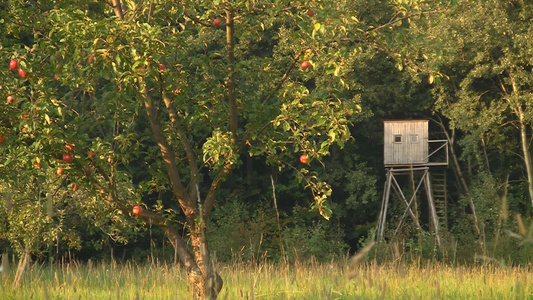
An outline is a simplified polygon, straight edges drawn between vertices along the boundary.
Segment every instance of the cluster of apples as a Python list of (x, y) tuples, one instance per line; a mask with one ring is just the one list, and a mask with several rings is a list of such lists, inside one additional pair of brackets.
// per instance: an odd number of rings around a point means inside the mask
[[(309, 162), (309, 158), (307, 154), (301, 154), (299, 159), (302, 164), (308, 164)], [(300, 65), (300, 67), (304, 70), (308, 69), (311, 65), (311, 64), (308, 60), (304, 60)], [(314, 16), (314, 11), (310, 9), (307, 12), (307, 16), (311, 18), (312, 17)], [(305, 52), (306, 56), (307, 56), (311, 54), (311, 50), (309, 49)]]
[(17, 60), (14, 59), (10, 61), (9, 65), (10, 69), (14, 70), (18, 69), (18, 75), (23, 78), (27, 76), (27, 72), (26, 72), (21, 68), (18, 65), (18, 64)]
[[(300, 64), (300, 67), (304, 70), (305, 70), (311, 66), (311, 64), (307, 59)], [(313, 10), (309, 9), (306, 14), (307, 14), (308, 17), (312, 18), (314, 15), (315, 14)], [(308, 54), (308, 51), (306, 51), (306, 54)]]
[[(18, 65), (18, 61), (14, 59), (12, 59), (9, 63), (9, 68), (14, 71), (18, 69), (18, 75), (23, 78), (24, 78), (27, 76), (27, 72), (26, 72)], [(15, 98), (13, 95), (8, 95), (7, 98), (7, 102), (8, 104), (12, 104), (14, 102)]]
[[(68, 164), (72, 163), (74, 159), (72, 154), (71, 154), (75, 149), (75, 144), (70, 143), (66, 142), (64, 148), (65, 148), (65, 152), (63, 153), (62, 160)], [(69, 185), (71, 189), (71, 190), (76, 191), (79, 189), (79, 185), (75, 182), (73, 182)], [(62, 176), (64, 172), (64, 171), (63, 167), (59, 167), (57, 170), (57, 175)]]

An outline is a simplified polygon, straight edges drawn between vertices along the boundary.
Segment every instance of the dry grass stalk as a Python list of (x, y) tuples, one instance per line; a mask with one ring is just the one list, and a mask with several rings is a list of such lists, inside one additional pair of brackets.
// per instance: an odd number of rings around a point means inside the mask
[(355, 267), (360, 264), (362, 260), (363, 260), (373, 247), (375, 243), (376, 242), (372, 241), (364, 247), (356, 254), (352, 257), (349, 260), (347, 264), (348, 270), (347, 275), (349, 280), (354, 279), (352, 278), (356, 277), (357, 272), (355, 271)]

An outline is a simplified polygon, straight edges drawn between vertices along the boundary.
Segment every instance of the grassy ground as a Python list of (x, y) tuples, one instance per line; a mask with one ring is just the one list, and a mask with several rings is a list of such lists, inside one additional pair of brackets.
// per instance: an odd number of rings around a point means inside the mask
[[(401, 265), (368, 263), (349, 268), (344, 264), (320, 264), (311, 262), (305, 264), (301, 263), (287, 266), (265, 263), (258, 265), (236, 264), (218, 267), (225, 282), (219, 299), (533, 299), (533, 277), (530, 269), (520, 268), (504, 268), (487, 265), (472, 267), (451, 267), (439, 264), (415, 265)], [(47, 265), (32, 265), (24, 275), (21, 286), (13, 286), (14, 271), (0, 275), (0, 299), (190, 299), (191, 292), (188, 290), (185, 273), (181, 269), (165, 264), (138, 264), (132, 262), (120, 265), (106, 263), (90, 264), (82, 264), (72, 263), (53, 266)]]

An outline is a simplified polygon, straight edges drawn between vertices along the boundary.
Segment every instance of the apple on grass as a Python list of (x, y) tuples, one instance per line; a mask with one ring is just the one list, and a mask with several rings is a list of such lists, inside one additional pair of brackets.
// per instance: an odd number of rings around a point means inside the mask
[(307, 155), (306, 154), (302, 154), (300, 157), (300, 162), (303, 164), (307, 164), (309, 160)]
[(213, 27), (218, 28), (221, 26), (221, 20), (219, 18), (215, 18), (213, 21)]
[(7, 103), (11, 104), (12, 102), (13, 104), (14, 98), (12, 95), (10, 95), (8, 96), (7, 97)]
[(314, 15), (314, 11), (310, 10), (308, 10), (307, 13), (308, 17), (313, 17)]
[(303, 61), (301, 64), (301, 68), (305, 70), (306, 69), (310, 67), (311, 66), (310, 62), (306, 60), (307, 61)]
[(132, 212), (134, 215), (138, 215), (142, 213), (142, 207), (138, 205), (137, 205), (133, 207)]
[(70, 187), (74, 192), (78, 190), (79, 188), (78, 184), (76, 182), (72, 182), (70, 186)]
[(63, 173), (64, 169), (60, 167), (59, 169), (58, 167), (56, 174), (57, 172), (57, 175), (61, 176)]

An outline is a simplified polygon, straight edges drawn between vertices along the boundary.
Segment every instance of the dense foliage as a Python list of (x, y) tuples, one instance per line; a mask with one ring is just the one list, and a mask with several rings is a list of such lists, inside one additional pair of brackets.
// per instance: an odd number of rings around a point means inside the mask
[[(210, 277), (210, 257), (220, 261), (269, 259), (279, 261), (315, 258), (328, 261), (355, 250), (373, 236), (383, 193), (383, 119), (432, 119), (432, 133), (449, 141), (451, 160), (448, 175), (448, 231), (443, 234), (444, 247), (436, 248), (427, 218), (421, 217), (423, 233), (408, 222), (389, 242), (401, 242), (405, 251), (423, 255), (471, 261), (476, 254), (528, 262), (531, 230), (516, 214), (530, 218), (533, 204), (533, 164), (531, 158), (532, 30), (526, 25), (533, 11), (529, 2), (381, 1), (217, 1), (37, 1), (8, 0), (0, 3), (0, 79), (0, 163), (0, 247), (19, 254), (25, 253), (53, 260), (72, 253), (80, 258), (129, 257), (144, 259), (148, 254), (180, 260), (194, 270), (198, 267), (207, 283)], [(391, 233), (404, 210), (401, 201), (392, 201)], [(425, 206), (418, 205), (420, 216), (427, 215)]]

